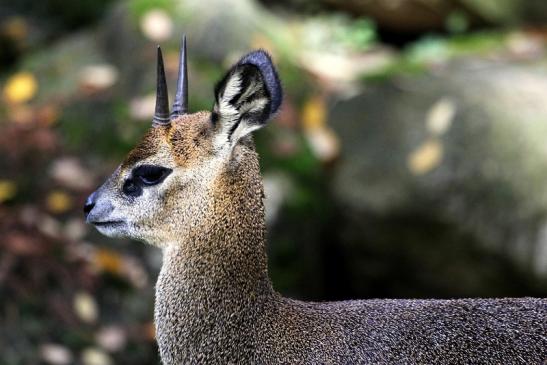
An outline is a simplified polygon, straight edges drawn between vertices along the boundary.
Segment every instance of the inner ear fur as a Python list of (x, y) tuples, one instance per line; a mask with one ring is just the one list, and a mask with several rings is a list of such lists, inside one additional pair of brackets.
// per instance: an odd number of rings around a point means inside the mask
[[(215, 89), (215, 94), (217, 97), (217, 103), (222, 99), (226, 99), (227, 102), (235, 107), (238, 111), (240, 118), (244, 118), (259, 122), (267, 120), (271, 112), (271, 96), (264, 82), (261, 72), (257, 66), (250, 64), (236, 65), (217, 85)], [(257, 102), (262, 102), (258, 106)]]
[(278, 77), (268, 55), (263, 51), (256, 51), (246, 56), (229, 71), (215, 87), (215, 103), (212, 114), (212, 121), (218, 132), (217, 147), (226, 144), (233, 147), (239, 140), (265, 124), (278, 109), (281, 98), (281, 89)]

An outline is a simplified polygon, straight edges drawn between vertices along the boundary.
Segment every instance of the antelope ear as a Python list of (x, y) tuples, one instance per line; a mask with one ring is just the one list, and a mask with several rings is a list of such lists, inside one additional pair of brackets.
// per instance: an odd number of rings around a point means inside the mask
[(276, 113), (282, 103), (282, 90), (279, 78), (269, 55), (262, 49), (248, 54), (232, 67), (221, 81), (215, 86), (215, 102), (212, 113), (212, 119), (216, 132), (214, 144), (217, 149), (233, 148), (241, 138), (264, 126), (269, 119)]

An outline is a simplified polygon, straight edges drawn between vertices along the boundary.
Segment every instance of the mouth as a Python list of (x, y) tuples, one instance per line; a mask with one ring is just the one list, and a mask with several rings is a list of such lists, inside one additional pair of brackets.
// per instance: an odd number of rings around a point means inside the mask
[(115, 226), (124, 224), (124, 221), (119, 220), (117, 221), (97, 221), (89, 222), (93, 225), (97, 227), (102, 227)]

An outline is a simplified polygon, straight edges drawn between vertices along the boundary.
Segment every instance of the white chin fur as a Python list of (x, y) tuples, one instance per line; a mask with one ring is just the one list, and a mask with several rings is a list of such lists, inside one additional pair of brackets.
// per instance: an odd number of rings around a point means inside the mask
[(123, 238), (128, 236), (127, 226), (124, 222), (119, 224), (109, 225), (103, 225), (95, 226), (98, 231), (102, 234), (108, 237), (115, 238)]

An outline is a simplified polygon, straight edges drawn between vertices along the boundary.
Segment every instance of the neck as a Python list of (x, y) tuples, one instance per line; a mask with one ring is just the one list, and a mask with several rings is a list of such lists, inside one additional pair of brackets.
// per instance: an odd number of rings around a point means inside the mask
[(181, 237), (181, 241), (166, 246), (163, 252), (164, 256), (161, 274), (179, 279), (170, 284), (183, 286), (200, 284), (196, 289), (195, 296), (187, 299), (201, 300), (197, 295), (204, 294), (211, 290), (229, 289), (231, 295), (236, 291), (242, 294), (247, 294), (271, 288), (267, 270), (267, 258), (265, 250), (264, 227), (263, 222), (254, 222), (247, 217), (231, 215), (218, 220), (214, 226), (208, 225), (206, 230), (191, 233)]
[[(212, 213), (203, 228), (182, 235), (181, 241), (166, 246), (164, 250), (164, 259), (156, 289), (156, 303), (155, 314), (158, 342), (162, 358), (165, 364), (188, 362), (195, 361), (198, 354), (203, 354), (204, 348), (207, 344), (217, 344), (211, 347), (211, 351), (233, 347), (233, 341), (245, 341), (245, 336), (252, 336), (252, 324), (259, 319), (261, 305), (274, 295), (267, 271), (267, 260), (265, 246), (265, 235), (264, 212), (260, 185), (260, 196), (252, 202), (236, 201), (240, 199), (249, 199), (249, 195), (234, 194), (227, 204), (215, 204)], [(220, 196), (213, 196), (213, 201), (221, 202)], [(255, 209), (240, 209), (244, 206), (251, 206)], [(257, 190), (250, 196), (256, 196)]]

